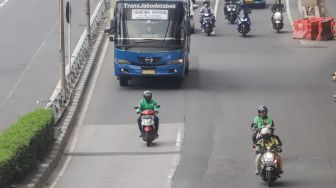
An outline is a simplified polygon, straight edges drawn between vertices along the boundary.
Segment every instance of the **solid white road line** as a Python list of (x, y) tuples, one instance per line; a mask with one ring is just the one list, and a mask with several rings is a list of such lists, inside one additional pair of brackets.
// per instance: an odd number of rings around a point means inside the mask
[[(108, 39), (105, 39), (105, 43), (97, 66), (97, 70), (94, 74), (92, 81), (92, 85), (90, 86), (89, 91), (87, 98), (87, 99), (84, 103), (83, 108), (80, 114), (79, 118), (80, 118), (76, 127), (75, 128), (72, 142), (71, 143), (69, 151), (70, 153), (74, 151), (75, 148), (78, 141), (78, 140), (80, 129), (83, 125), (84, 119), (85, 119), (85, 115), (87, 112), (89, 105), (91, 101), (95, 86), (100, 72), (103, 64), (104, 57), (106, 53), (108, 45), (109, 44)], [(61, 177), (62, 177), (71, 161), (72, 157), (73, 156), (68, 156), (62, 167), (61, 171), (60, 171), (55, 179), (51, 185), (50, 188), (54, 188), (57, 184)]]
[(291, 27), (294, 28), (293, 25), (293, 20), (291, 14), (289, 0), (286, 0), (286, 2), (288, 9), (287, 7), (287, 11), (288, 15), (287, 13), (290, 23), (291, 23)]
[[(170, 188), (172, 187), (172, 183), (173, 177), (174, 177), (178, 166), (179, 166), (181, 158), (181, 154), (176, 154), (174, 158), (170, 172), (168, 176), (167, 186), (165, 187)], [(178, 131), (176, 141), (176, 146), (179, 152), (180, 151), (181, 151), (182, 148), (181, 148), (183, 140), (184, 130), (184, 124), (182, 124), (182, 125), (178, 127)]]
[[(217, 12), (218, 8), (219, 0), (216, 0), (214, 11), (215, 16), (214, 14), (216, 21), (217, 19)], [(215, 28), (214, 31), (213, 30), (212, 34), (215, 34)]]

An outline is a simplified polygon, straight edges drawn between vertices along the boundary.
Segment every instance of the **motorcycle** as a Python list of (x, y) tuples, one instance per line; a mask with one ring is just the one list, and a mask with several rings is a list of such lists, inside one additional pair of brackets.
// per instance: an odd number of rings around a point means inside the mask
[(212, 14), (205, 13), (202, 17), (202, 26), (205, 34), (206, 32), (207, 36), (211, 36), (209, 35), (213, 32), (214, 24), (212, 20)]
[(283, 21), (283, 17), (282, 12), (284, 12), (284, 10), (282, 10), (276, 9), (273, 14), (272, 24), (275, 31), (276, 29), (277, 33), (280, 33), (280, 30), (282, 30), (284, 25)]
[(267, 182), (268, 186), (271, 187), (272, 187), (273, 183), (277, 180), (279, 173), (279, 171), (276, 157), (275, 156), (275, 151), (279, 152), (280, 149), (275, 147), (267, 147), (266, 150), (262, 151), (261, 162), (259, 173), (260, 176), (263, 181)]
[(235, 20), (236, 22), (237, 16), (237, 5), (233, 4), (230, 4), (226, 6), (226, 16), (228, 20), (231, 24), (234, 24)]
[(248, 32), (250, 32), (251, 28), (250, 27), (251, 25), (250, 20), (248, 14), (252, 12), (249, 10), (248, 12), (240, 15), (238, 19), (238, 32), (242, 34), (243, 37), (246, 37)]
[[(147, 147), (150, 147), (153, 141), (157, 138), (157, 134), (155, 130), (154, 122), (154, 118), (155, 112), (152, 110), (144, 110), (140, 112), (142, 129), (143, 136), (142, 137), (144, 142), (145, 140)], [(156, 108), (160, 108), (159, 104)], [(135, 109), (138, 109), (140, 107), (135, 107)]]

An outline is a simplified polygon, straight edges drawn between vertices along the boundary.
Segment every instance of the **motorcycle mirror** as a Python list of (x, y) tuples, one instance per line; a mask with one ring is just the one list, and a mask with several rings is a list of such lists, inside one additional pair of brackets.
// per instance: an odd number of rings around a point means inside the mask
[(139, 107), (134, 107), (134, 109), (139, 109)]
[(160, 108), (160, 105), (155, 106), (158, 108)]

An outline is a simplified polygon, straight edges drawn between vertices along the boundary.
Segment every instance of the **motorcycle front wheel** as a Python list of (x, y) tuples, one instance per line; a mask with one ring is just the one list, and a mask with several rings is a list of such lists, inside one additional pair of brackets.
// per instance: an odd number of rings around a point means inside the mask
[(272, 179), (272, 171), (267, 171), (266, 174), (266, 178), (268, 186), (268, 187), (272, 187), (273, 182)]
[(243, 37), (246, 37), (247, 31), (246, 30), (246, 26), (244, 25), (242, 25), (242, 33)]

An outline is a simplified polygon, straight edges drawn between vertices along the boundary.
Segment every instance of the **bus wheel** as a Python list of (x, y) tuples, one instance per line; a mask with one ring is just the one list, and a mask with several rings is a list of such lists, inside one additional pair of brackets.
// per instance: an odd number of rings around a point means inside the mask
[(124, 77), (120, 77), (119, 82), (120, 82), (120, 86), (124, 86), (122, 87), (128, 86), (128, 78)]
[(189, 71), (189, 62), (186, 66), (185, 71), (185, 75), (188, 75)]
[(189, 71), (189, 58), (186, 58), (186, 60), (185, 67), (186, 65), (185, 70), (185, 75), (188, 75)]

